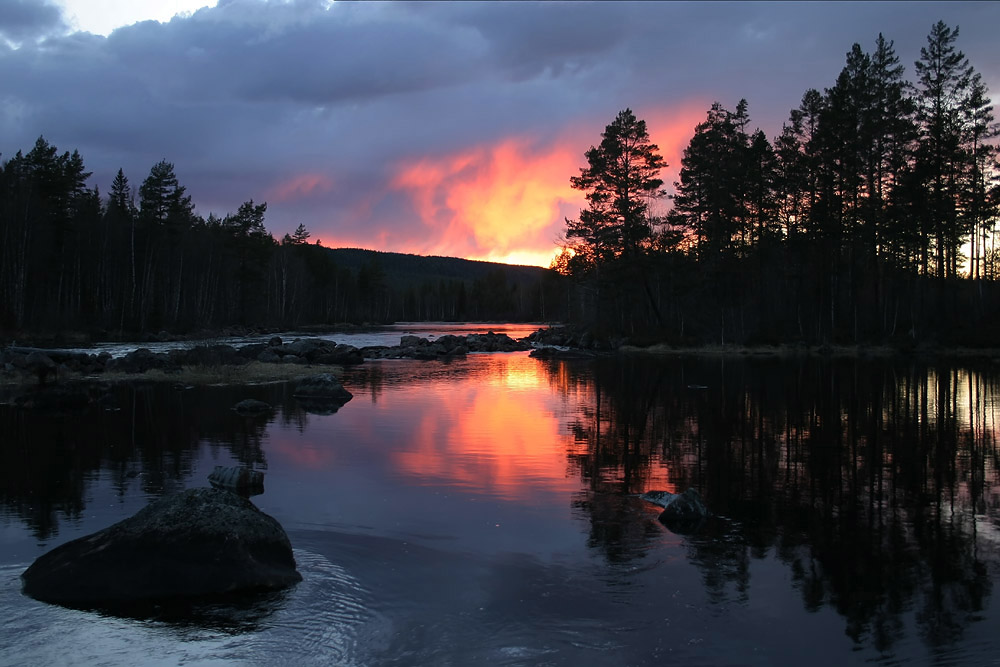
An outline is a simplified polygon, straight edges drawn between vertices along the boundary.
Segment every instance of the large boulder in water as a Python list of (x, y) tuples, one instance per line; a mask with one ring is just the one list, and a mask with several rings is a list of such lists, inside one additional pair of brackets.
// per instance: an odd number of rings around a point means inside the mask
[(288, 537), (278, 522), (244, 498), (227, 490), (200, 488), (157, 499), (133, 516), (96, 533), (68, 542), (39, 557), (22, 575), (23, 592), (37, 600), (81, 608), (113, 608), (136, 603), (281, 589), (300, 581)]

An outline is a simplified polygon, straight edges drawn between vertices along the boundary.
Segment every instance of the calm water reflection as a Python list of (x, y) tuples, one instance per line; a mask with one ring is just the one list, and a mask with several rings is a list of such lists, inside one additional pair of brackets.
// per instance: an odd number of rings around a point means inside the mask
[[(65, 628), (85, 628), (99, 642), (81, 662), (128, 662), (152, 649), (167, 661), (278, 663), (287, 658), (349, 664), (652, 664), (680, 660), (694, 664), (842, 664), (846, 661), (985, 663), (1000, 651), (993, 586), (1000, 571), (1000, 486), (997, 408), (1000, 374), (997, 369), (846, 360), (605, 359), (594, 362), (545, 362), (519, 354), (471, 355), (451, 362), (385, 361), (348, 369), (343, 380), (356, 397), (333, 416), (304, 413), (285, 385), (196, 389), (157, 385), (114, 388), (114, 410), (46, 417), (0, 405), (0, 572), (10, 615), (0, 626), (0, 645), (13, 645), (15, 662), (42, 662), (80, 638)], [(212, 466), (235, 461), (266, 469), (265, 494), (254, 501), (287, 527), (306, 579), (268, 614), (222, 610), (236, 621), (165, 627), (58, 610), (17, 596), (17, 575), (47, 548), (120, 520), (162, 493), (203, 484)], [(633, 496), (645, 490), (698, 488), (715, 516), (698, 536), (676, 537), (656, 521), (656, 511)], [(278, 408), (271, 418), (245, 419), (228, 409), (246, 396), (266, 400)]]

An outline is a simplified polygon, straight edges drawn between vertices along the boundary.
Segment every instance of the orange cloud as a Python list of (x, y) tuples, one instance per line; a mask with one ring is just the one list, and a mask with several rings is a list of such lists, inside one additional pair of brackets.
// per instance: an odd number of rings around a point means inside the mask
[(334, 186), (331, 178), (325, 174), (319, 173), (302, 173), (291, 177), (273, 187), (268, 194), (268, 199), (275, 202), (284, 202), (304, 198), (328, 191)]
[(673, 192), (673, 184), (678, 180), (683, 154), (693, 136), (696, 125), (704, 121), (711, 102), (691, 101), (677, 107), (652, 109), (644, 115), (636, 112), (639, 118), (645, 120), (650, 138), (660, 149), (660, 153), (668, 164), (662, 175), (665, 187), (669, 192)]
[(569, 177), (578, 173), (582, 152), (565, 140), (540, 149), (524, 138), (508, 138), (494, 145), (477, 147), (438, 158), (428, 158), (401, 164), (391, 186), (409, 193), (422, 222), (434, 232), (422, 251), (433, 254), (455, 254), (469, 258), (547, 265), (553, 254), (563, 218), (579, 208), (583, 200), (583, 194), (570, 188)]
[[(440, 157), (401, 162), (390, 188), (408, 193), (429, 237), (427, 241), (411, 241), (408, 252), (449, 255), (509, 263), (548, 266), (557, 249), (555, 243), (564, 230), (564, 218), (576, 216), (585, 203), (584, 193), (573, 189), (569, 181), (585, 164), (584, 154), (590, 146), (599, 143), (603, 125), (598, 129), (577, 125), (544, 146), (523, 137), (509, 137), (491, 145), (481, 145)], [(646, 121), (650, 136), (670, 166), (663, 174), (665, 185), (670, 190), (677, 177), (683, 152), (693, 134), (695, 125), (703, 119), (707, 105), (699, 102), (635, 112)]]

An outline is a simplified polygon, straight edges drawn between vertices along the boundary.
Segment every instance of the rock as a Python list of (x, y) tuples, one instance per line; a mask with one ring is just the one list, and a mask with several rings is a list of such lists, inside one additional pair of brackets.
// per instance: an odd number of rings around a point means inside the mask
[(235, 405), (232, 409), (236, 412), (242, 415), (247, 416), (259, 415), (266, 414), (272, 411), (272, 406), (265, 402), (254, 399), (244, 399)]
[(304, 339), (298, 339), (291, 343), (287, 343), (282, 345), (276, 349), (277, 353), (283, 356), (288, 355), (293, 355), (297, 357), (306, 358), (317, 351), (325, 342), (320, 339), (314, 338), (308, 338)]
[(274, 336), (268, 340), (268, 346), (273, 347), (280, 347), (283, 343), (282, 339), (278, 336)]
[(269, 346), (265, 343), (253, 343), (236, 348), (236, 353), (241, 359), (251, 360), (255, 359), (263, 352), (269, 349)]
[(44, 384), (50, 375), (57, 375), (58, 371), (57, 364), (47, 355), (38, 351), (32, 351), (25, 358), (26, 368), (37, 376), (40, 384)]
[(293, 392), (293, 395), (307, 411), (322, 414), (332, 414), (353, 398), (352, 394), (344, 388), (336, 377), (327, 373), (307, 377), (300, 381)]
[(257, 356), (257, 360), (264, 363), (277, 363), (281, 361), (281, 357), (279, 357), (276, 353), (269, 349), (263, 351)]
[(451, 356), (455, 356), (467, 354), (468, 350), (466, 343), (466, 337), (448, 334), (440, 337), (434, 343), (444, 349), (444, 354)]
[(262, 494), (264, 490), (263, 484), (264, 472), (256, 471), (243, 467), (233, 467), (215, 466), (214, 470), (208, 477), (209, 481), (213, 487), (230, 490), (244, 497)]
[(532, 349), (532, 345), (527, 342), (515, 340), (504, 334), (498, 334), (491, 331), (484, 334), (468, 334), (466, 337), (466, 344), (469, 350), (473, 352), (500, 352), (523, 351)]
[(142, 373), (152, 369), (172, 369), (177, 367), (169, 361), (168, 355), (155, 354), (149, 348), (139, 348), (122, 357), (111, 359), (105, 365), (106, 371), (117, 371), (131, 374), (136, 373)]
[(176, 365), (195, 366), (205, 366), (214, 367), (224, 365), (242, 365), (248, 361), (238, 354), (234, 347), (227, 345), (199, 345), (186, 350), (172, 350), (167, 353), (167, 357)]
[(419, 337), (415, 335), (403, 335), (400, 340), (400, 347), (416, 347), (428, 345), (429, 342), (427, 338)]
[(551, 327), (537, 330), (527, 337), (527, 341), (538, 345), (555, 346), (560, 346), (564, 347), (572, 344), (572, 333), (565, 327)]
[(338, 344), (333, 349), (323, 353), (317, 354), (313, 361), (315, 363), (327, 365), (356, 365), (364, 362), (364, 357), (359, 349), (353, 346), (344, 344)]
[(22, 574), (23, 593), (39, 600), (79, 608), (113, 608), (139, 602), (211, 596), (250, 591), (279, 590), (300, 581), (288, 537), (276, 520), (260, 511), (249, 500), (227, 490), (202, 488), (160, 498), (131, 517), (98, 532), (64, 544), (41, 556)]
[(333, 374), (325, 373), (307, 377), (301, 380), (292, 395), (298, 398), (304, 397), (311, 398), (327, 398), (341, 400), (345, 403), (353, 398), (352, 394), (342, 386), (338, 379)]
[(365, 346), (359, 350), (362, 355), (365, 359), (384, 359), (389, 358), (393, 351), (399, 349), (387, 346)]
[(709, 514), (698, 492), (693, 489), (688, 489), (680, 494), (675, 494), (664, 491), (652, 491), (638, 496), (647, 501), (664, 507), (664, 511), (658, 517), (661, 522), (674, 532), (683, 534), (696, 532), (702, 525)]

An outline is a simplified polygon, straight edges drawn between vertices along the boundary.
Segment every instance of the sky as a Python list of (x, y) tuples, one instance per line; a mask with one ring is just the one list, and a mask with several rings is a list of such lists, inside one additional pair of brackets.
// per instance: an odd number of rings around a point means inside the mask
[(983, 78), (996, 102), (1000, 93), (999, 2), (701, 2), (531, 2), (353, 3), (324, 0), (220, 0), (217, 5), (191, 0), (0, 0), (0, 160), (30, 149), (40, 135), (61, 151), (79, 149), (95, 185), (105, 194), (120, 167), (136, 189), (156, 162), (166, 158), (203, 216), (233, 213), (247, 200), (268, 203), (265, 225), (278, 238), (302, 224), (321, 244), (548, 266), (569, 219), (586, 203), (568, 180), (587, 164), (583, 156), (621, 109), (630, 108), (642, 119), (669, 165), (663, 176), (668, 186), (676, 180), (682, 152), (713, 101), (733, 110), (741, 98), (748, 100), (751, 124), (774, 138), (807, 89), (832, 87), (854, 42), (871, 51), (879, 32), (893, 42), (909, 79), (931, 26), (940, 19), (961, 30), (957, 44)]

